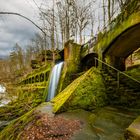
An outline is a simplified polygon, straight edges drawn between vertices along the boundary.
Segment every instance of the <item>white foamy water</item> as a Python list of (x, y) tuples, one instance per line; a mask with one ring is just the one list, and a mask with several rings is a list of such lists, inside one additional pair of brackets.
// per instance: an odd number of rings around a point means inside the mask
[(6, 92), (6, 88), (4, 86), (0, 85), (0, 93), (5, 93)]
[(2, 99), (4, 100), (1, 100), (0, 105), (0, 107), (4, 106), (11, 102), (11, 100), (6, 99)]
[(55, 96), (58, 85), (59, 80), (60, 78), (61, 72), (64, 62), (61, 62), (57, 64), (53, 67), (50, 78), (49, 88), (47, 101), (50, 101), (53, 97), (54, 99), (54, 95)]
[(11, 100), (8, 96), (7, 92), (6, 91), (6, 87), (5, 87), (2, 85), (0, 85), (0, 107), (4, 106), (10, 102), (11, 102)]

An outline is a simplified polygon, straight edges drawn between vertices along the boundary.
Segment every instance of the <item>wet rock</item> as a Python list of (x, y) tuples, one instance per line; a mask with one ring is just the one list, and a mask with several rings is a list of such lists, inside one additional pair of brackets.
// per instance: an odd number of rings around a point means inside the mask
[(125, 136), (126, 140), (140, 140), (140, 116), (136, 118), (132, 123), (126, 130)]

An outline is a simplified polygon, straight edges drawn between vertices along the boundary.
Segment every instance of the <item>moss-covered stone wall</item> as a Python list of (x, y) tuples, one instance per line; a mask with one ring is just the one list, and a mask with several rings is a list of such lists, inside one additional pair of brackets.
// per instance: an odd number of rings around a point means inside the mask
[(70, 109), (80, 108), (88, 110), (94, 109), (98, 107), (104, 106), (106, 103), (107, 99), (105, 91), (105, 86), (101, 75), (99, 70), (93, 67), (94, 68), (92, 68), (84, 74), (75, 80), (69, 85), (60, 93), (51, 101), (53, 104), (53, 111), (56, 112), (62, 111)]
[(75, 78), (75, 76), (73, 76), (79, 72), (80, 61), (80, 57), (81, 45), (79, 45), (75, 43), (71, 40), (69, 41), (65, 44), (64, 53), (64, 65), (60, 79), (58, 91), (60, 92), (61, 91), (69, 85)]
[[(139, 2), (135, 3), (135, 0), (133, 0), (132, 5), (137, 6), (136, 10), (135, 10), (128, 15), (129, 11), (130, 12), (127, 8), (128, 12), (127, 14), (126, 11), (121, 13), (113, 22), (112, 20), (112, 25), (108, 31), (104, 31), (104, 33), (99, 33), (99, 36), (95, 43), (93, 43), (93, 47), (90, 49), (90, 52), (98, 53), (98, 58), (101, 60), (106, 60), (106, 62), (113, 66), (117, 68), (122, 67), (120, 70), (124, 70), (124, 59), (135, 50), (138, 48), (138, 45), (135, 43), (139, 42), (139, 37), (140, 31), (138, 31), (139, 29), (140, 19)], [(86, 48), (82, 50), (82, 54), (81, 55), (82, 57), (87, 55), (88, 53), (87, 48)], [(134, 26), (138, 26), (138, 29), (135, 29), (135, 31), (133, 31)], [(132, 9), (132, 8), (129, 4), (129, 8)], [(138, 36), (136, 37), (134, 39), (134, 36)], [(109, 54), (108, 51), (108, 50), (110, 50)], [(120, 64), (120, 65), (118, 64), (119, 62)], [(109, 49), (112, 48), (111, 50)], [(127, 32), (128, 31), (130, 32)], [(91, 50), (92, 49), (92, 51)]]
[(46, 92), (45, 94), (44, 89), (36, 89), (24, 90), (19, 88), (16, 92), (17, 92), (18, 96), (18, 98), (17, 99), (2, 107), (0, 107), (0, 121), (10, 121), (19, 117), (25, 113), (29, 111), (33, 108), (37, 106), (41, 103), (45, 101), (46, 96)]
[[(26, 127), (31, 123), (32, 123), (38, 119), (40, 115), (41, 114), (42, 116), (43, 112), (42, 115), (40, 112), (42, 109), (42, 107), (44, 111), (44, 104), (42, 104), (36, 108), (33, 109), (27, 113), (17, 119), (16, 119), (11, 122), (10, 123), (9, 125), (0, 132), (0, 140), (19, 140), (22, 138), (20, 137), (22, 133), (23, 132), (25, 127)], [(45, 108), (46, 106), (47, 102), (46, 104), (45, 102)]]
[[(93, 47), (93, 52), (94, 52), (98, 53), (99, 57), (99, 59), (102, 59), (100, 60), (104, 59), (104, 57), (108, 59), (110, 57), (113, 58), (110, 56), (108, 58), (108, 56), (105, 56), (104, 52), (105, 54), (105, 51), (109, 48), (107, 47), (112, 47), (112, 45), (111, 45), (115, 40), (118, 37), (125, 31), (134, 26), (140, 24), (140, 12), (136, 12), (138, 13), (134, 13), (127, 19), (117, 26), (116, 26), (111, 30), (104, 34), (101, 40), (97, 42), (98, 43), (94, 46), (96, 47)], [(120, 48), (117, 49), (120, 50), (122, 45), (123, 44), (119, 44), (116, 46)], [(111, 60), (109, 60), (108, 62), (109, 64)], [(131, 35), (127, 35), (130, 37), (130, 36), (132, 37)], [(134, 46), (133, 44), (132, 51)], [(124, 49), (124, 47), (122, 47), (123, 49)], [(116, 52), (117, 53), (115, 50), (114, 53)], [(123, 51), (125, 50), (123, 50), (121, 50)], [(112, 53), (108, 54), (110, 55), (110, 54)], [(119, 55), (118, 57), (120, 57)], [(123, 37), (122, 38), (123, 40)], [(129, 52), (129, 49), (128, 50)]]

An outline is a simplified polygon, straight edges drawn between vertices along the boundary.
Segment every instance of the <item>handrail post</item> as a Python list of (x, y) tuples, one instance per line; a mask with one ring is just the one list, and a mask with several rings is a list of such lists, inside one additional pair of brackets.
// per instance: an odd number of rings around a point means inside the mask
[(96, 57), (94, 57), (95, 62), (95, 66), (97, 69), (96, 63), (97, 59), (96, 61)]
[(118, 70), (117, 75), (117, 87), (119, 90), (120, 84), (120, 72)]

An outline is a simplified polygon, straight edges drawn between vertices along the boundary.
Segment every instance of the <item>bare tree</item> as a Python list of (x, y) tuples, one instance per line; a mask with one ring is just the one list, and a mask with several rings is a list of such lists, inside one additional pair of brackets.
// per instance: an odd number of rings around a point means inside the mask
[[(45, 21), (47, 29), (49, 32), (49, 33), (51, 40), (51, 46), (52, 50), (55, 50), (57, 48), (53, 46), (58, 46), (59, 42), (62, 42), (62, 47), (66, 41), (67, 42), (69, 39), (73, 39), (77, 41), (77, 35), (79, 34), (80, 45), (82, 43), (83, 37), (83, 32), (86, 27), (91, 23), (93, 28), (93, 20), (91, 15), (93, 15), (90, 10), (90, 7), (93, 2), (86, 2), (83, 0), (77, 0), (79, 1), (73, 0), (64, 0), (62, 1), (57, 1), (55, 5), (55, 2), (52, 9), (44, 9), (47, 7), (41, 9), (41, 16)], [(56, 9), (57, 7), (57, 11), (52, 10), (55, 9)], [(59, 31), (59, 36), (58, 34)], [(60, 37), (61, 35), (61, 39)]]
[(77, 23), (79, 30), (80, 44), (82, 44), (82, 32), (85, 28), (90, 22), (90, 7), (91, 3), (85, 4), (84, 6), (81, 2), (81, 4), (79, 3), (78, 2), (76, 6), (78, 7), (76, 7), (77, 11), (76, 15)]

